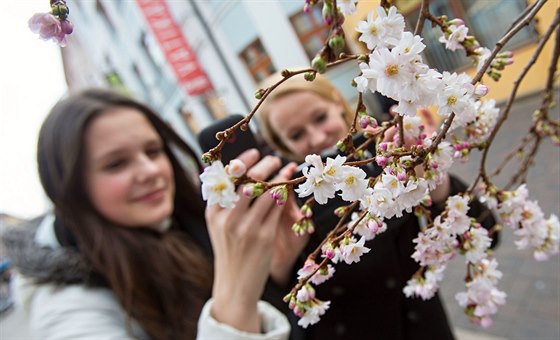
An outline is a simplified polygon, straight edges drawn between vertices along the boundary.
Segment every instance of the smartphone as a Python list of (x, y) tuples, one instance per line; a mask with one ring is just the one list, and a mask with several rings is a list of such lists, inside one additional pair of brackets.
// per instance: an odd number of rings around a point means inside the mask
[[(224, 165), (228, 163), (244, 151), (253, 148), (259, 148), (256, 138), (250, 130), (242, 131), (239, 129), (235, 129), (230, 137), (226, 139), (226, 141), (221, 151), (221, 160)], [(243, 119), (244, 116), (237, 114), (233, 114), (215, 122), (202, 130), (200, 132), (198, 136), (198, 142), (203, 152), (206, 152), (215, 147), (220, 143), (216, 138), (216, 134), (229, 128)]]
[[(226, 142), (222, 150), (222, 163), (226, 164), (244, 151), (252, 148), (261, 149), (255, 137), (250, 130), (244, 131), (237, 129)], [(217, 121), (205, 128), (199, 133), (198, 140), (202, 150), (206, 152), (218, 145), (218, 141), (215, 137), (216, 133), (224, 130), (232, 126), (244, 118), (242, 115), (235, 114)], [(335, 196), (335, 198), (331, 199), (324, 205), (315, 204), (313, 209), (314, 215), (313, 219), (316, 225), (322, 228), (333, 228), (339, 220), (334, 215), (334, 208), (344, 205), (348, 205), (348, 202), (343, 201), (339, 196)], [(369, 176), (378, 176), (383, 170), (374, 162), (360, 167)], [(341, 152), (335, 147), (327, 150), (320, 155), (324, 162), (327, 157), (335, 158)], [(360, 146), (366, 139), (361, 132), (352, 138), (355, 146)], [(370, 143), (365, 151), (367, 159), (375, 155), (375, 143)], [(297, 178), (303, 176), (302, 171), (309, 163), (301, 163), (292, 178)], [(300, 198), (296, 196), (297, 203), (301, 206), (309, 197)], [(287, 163), (284, 159), (282, 163)]]

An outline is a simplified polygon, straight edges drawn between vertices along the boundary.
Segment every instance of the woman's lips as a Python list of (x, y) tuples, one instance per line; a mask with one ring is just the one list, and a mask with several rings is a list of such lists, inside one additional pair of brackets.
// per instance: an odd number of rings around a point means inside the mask
[(141, 196), (135, 199), (134, 200), (134, 201), (143, 202), (153, 202), (158, 201), (164, 198), (166, 191), (165, 189), (158, 189), (160, 190), (153, 191), (147, 194)]

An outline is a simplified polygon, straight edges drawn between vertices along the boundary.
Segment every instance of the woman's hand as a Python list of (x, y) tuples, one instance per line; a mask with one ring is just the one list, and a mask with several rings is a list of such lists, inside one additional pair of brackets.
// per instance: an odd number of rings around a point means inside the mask
[[(206, 209), (206, 219), (212, 243), (215, 258), (212, 314), (215, 319), (243, 331), (260, 333), (260, 322), (257, 309), (257, 304), (263, 292), (265, 284), (270, 272), (271, 262), (275, 248), (275, 241), (278, 229), (290, 219), (283, 217), (286, 206), (277, 206), (272, 198), (266, 193), (257, 198), (251, 203), (252, 199), (241, 194), (242, 187), (238, 191), (240, 198), (235, 207), (231, 209), (225, 209), (215, 205)], [(276, 171), (280, 166), (280, 160), (275, 157), (267, 156), (258, 162), (259, 154), (254, 148), (238, 156), (249, 168), (248, 177), (263, 180)], [(289, 177), (289, 172), (284, 169), (274, 181), (286, 181)]]
[[(292, 229), (293, 224), (297, 222), (303, 215), (300, 211), (295, 199), (294, 192), (290, 190), (288, 197), (277, 231), (275, 242), (275, 247), (271, 265), (271, 269), (270, 273), (272, 278), (275, 283), (281, 286), (285, 286), (289, 283), (294, 264), (309, 240), (309, 233), (298, 237)], [(296, 169), (296, 163), (290, 163), (282, 170), (286, 172), (284, 175), (291, 178)]]

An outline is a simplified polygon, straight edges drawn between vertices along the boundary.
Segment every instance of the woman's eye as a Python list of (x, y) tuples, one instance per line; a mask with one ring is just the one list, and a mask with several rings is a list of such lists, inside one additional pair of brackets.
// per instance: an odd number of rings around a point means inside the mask
[(303, 135), (303, 132), (299, 131), (297, 132), (296, 132), (290, 135), (289, 138), (294, 141), (296, 141), (300, 139)]
[(146, 152), (147, 155), (152, 158), (159, 156), (163, 151), (163, 147), (154, 147), (147, 149)]
[(126, 160), (124, 159), (116, 159), (110, 161), (104, 165), (103, 169), (109, 171), (114, 171), (118, 170), (123, 167), (126, 163)]
[(327, 118), (327, 114), (326, 112), (322, 112), (320, 113), (315, 117), (315, 121), (316, 123), (320, 123), (324, 122)]

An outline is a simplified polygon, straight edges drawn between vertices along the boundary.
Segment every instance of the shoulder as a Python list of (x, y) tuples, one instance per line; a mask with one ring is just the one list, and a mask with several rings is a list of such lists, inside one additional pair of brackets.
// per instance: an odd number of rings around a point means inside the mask
[(32, 293), (29, 297), (29, 316), (30, 328), (35, 335), (43, 339), (82, 338), (132, 338), (127, 331), (127, 317), (110, 289), (100, 287), (92, 288), (79, 284), (61, 286), (53, 284), (38, 284), (33, 287)]

